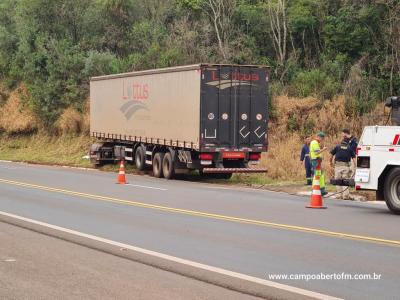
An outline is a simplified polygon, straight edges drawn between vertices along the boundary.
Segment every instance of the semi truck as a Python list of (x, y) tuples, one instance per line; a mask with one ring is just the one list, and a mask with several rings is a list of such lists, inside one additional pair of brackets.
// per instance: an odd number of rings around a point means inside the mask
[(268, 68), (263, 66), (244, 65), (197, 64), (192, 65), (94, 77), (90, 80), (90, 135), (98, 140), (90, 147), (90, 160), (96, 165), (113, 162), (123, 159), (129, 163), (135, 164), (137, 169), (142, 171), (151, 167), (155, 177), (173, 178), (176, 174), (185, 173), (191, 170), (198, 170), (202, 176), (221, 178), (230, 178), (234, 172), (266, 172), (266, 169), (255, 166), (260, 161), (262, 152), (267, 151), (268, 103), (268, 89), (269, 75)]
[(357, 150), (357, 164), (354, 178), (349, 180), (335, 179), (331, 180), (332, 184), (346, 186), (353, 186), (357, 190), (369, 190), (376, 191), (376, 196), (377, 200), (384, 200), (388, 208), (395, 214), (400, 214), (400, 97), (394, 96), (386, 99), (385, 105), (391, 108), (391, 121), (393, 126), (366, 126), (363, 131)]

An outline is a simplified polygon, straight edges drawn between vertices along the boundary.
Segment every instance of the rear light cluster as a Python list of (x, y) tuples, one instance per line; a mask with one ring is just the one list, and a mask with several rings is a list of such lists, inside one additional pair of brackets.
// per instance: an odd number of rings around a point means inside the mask
[(249, 158), (249, 160), (253, 161), (257, 161), (261, 159), (261, 153), (250, 153)]
[(199, 156), (200, 160), (211, 160), (213, 159), (213, 155), (209, 153), (201, 153)]
[[(225, 152), (221, 154), (224, 159), (244, 159), (245, 157), (245, 153), (243, 152)], [(212, 153), (203, 153), (199, 154), (199, 159), (203, 161), (212, 160), (213, 160), (214, 156)], [(261, 153), (250, 153), (249, 156), (249, 160), (252, 161), (257, 161), (261, 159)]]

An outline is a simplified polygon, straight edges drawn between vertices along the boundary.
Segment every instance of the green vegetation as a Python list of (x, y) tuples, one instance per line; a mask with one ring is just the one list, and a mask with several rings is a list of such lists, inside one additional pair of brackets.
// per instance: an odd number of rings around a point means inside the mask
[[(202, 62), (253, 64), (266, 64), (271, 66), (272, 79), (280, 92), (287, 91), (290, 95), (302, 97), (313, 95), (323, 99), (331, 99), (336, 93), (346, 93), (353, 114), (362, 114), (373, 108), (375, 103), (388, 95), (398, 93), (400, 86), (400, 26), (398, 21), (400, 13), (400, 4), (394, 0), (349, 1), (295, 0), (69, 0), (0, 0), (0, 80), (9, 90), (24, 82), (30, 95), (24, 102), (47, 128), (51, 128), (65, 109), (72, 106), (78, 112), (85, 111), (85, 100), (88, 96), (89, 76)], [(5, 99), (0, 88), (0, 105)]]
[[(400, 93), (400, 2), (396, 0), (343, 1), (337, 0), (76, 0), (0, 0), (0, 159), (78, 166), (89, 166), (89, 161), (83, 158), (90, 144), (88, 110), (89, 80), (91, 76), (204, 62), (216, 63), (263, 64), (271, 66), (271, 77), (269, 110), (271, 122), (269, 153), (263, 157), (262, 166), (268, 166), (269, 172), (265, 175), (235, 175), (230, 182), (261, 185), (298, 180), (303, 181), (304, 171), (299, 165), (298, 152), (304, 136), (321, 129), (328, 133), (327, 145), (332, 147), (338, 140), (337, 134), (345, 125), (358, 135), (363, 126), (372, 122), (378, 125), (384, 112), (377, 103), (386, 97)], [(105, 170), (116, 170), (116, 166), (106, 166)], [(129, 165), (128, 172), (135, 172)]]

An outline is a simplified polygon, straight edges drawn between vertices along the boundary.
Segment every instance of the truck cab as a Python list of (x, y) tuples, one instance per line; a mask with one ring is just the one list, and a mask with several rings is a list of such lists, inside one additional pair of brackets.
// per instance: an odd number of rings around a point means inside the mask
[(357, 164), (354, 179), (334, 179), (330, 182), (335, 185), (342, 185), (355, 186), (355, 190), (371, 190), (376, 191), (376, 196), (377, 200), (384, 200), (391, 211), (396, 214), (400, 214), (400, 97), (395, 96), (387, 99), (385, 105), (391, 108), (391, 121), (394, 126), (365, 126), (357, 148)]
[(377, 200), (385, 200), (389, 209), (396, 214), (400, 214), (400, 109), (400, 97), (389, 97), (386, 101), (386, 105), (392, 109), (391, 114), (391, 122), (396, 126), (368, 126), (364, 128), (357, 150), (357, 166), (354, 181), (356, 190), (375, 190), (377, 195)]
[(400, 213), (400, 126), (368, 126), (364, 128), (357, 151), (357, 167), (354, 180), (356, 190), (373, 190), (377, 191), (377, 199), (381, 200), (385, 200), (390, 210), (396, 213)]

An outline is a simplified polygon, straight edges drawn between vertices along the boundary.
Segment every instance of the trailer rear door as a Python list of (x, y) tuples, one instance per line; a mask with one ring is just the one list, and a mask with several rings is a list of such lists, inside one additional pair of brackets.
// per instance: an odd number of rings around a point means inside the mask
[(250, 66), (240, 66), (219, 65), (215, 66), (207, 66), (202, 69), (201, 104), (201, 147), (203, 151), (223, 149), (224, 150), (244, 150), (261, 151), (266, 150), (266, 139), (268, 115), (267, 89), (268, 73), (266, 68)]

